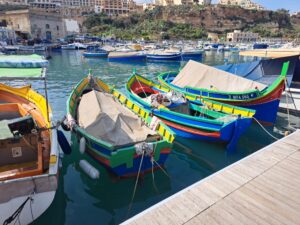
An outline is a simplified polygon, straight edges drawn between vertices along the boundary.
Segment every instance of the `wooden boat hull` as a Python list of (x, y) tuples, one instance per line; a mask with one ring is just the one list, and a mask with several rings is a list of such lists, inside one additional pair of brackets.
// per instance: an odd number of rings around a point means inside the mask
[[(7, 164), (0, 166), (0, 223), (3, 224), (20, 206), (30, 196), (34, 201), (29, 201), (25, 204), (19, 217), (13, 221), (13, 223), (28, 224), (32, 222), (45, 212), (51, 204), (53, 200), (58, 186), (59, 168), (59, 150), (56, 130), (50, 130), (44, 129), (39, 138), (41, 143), (34, 144), (34, 138), (30, 137), (24, 146), (20, 145), (21, 140), (16, 139), (13, 145), (19, 147), (23, 154), (19, 158), (23, 157), (28, 157), (28, 152), (25, 146), (31, 145), (38, 149), (37, 162), (27, 158), (24, 158), (24, 163), (20, 162), (8, 161)], [(0, 84), (0, 112), (1, 120), (19, 119), (28, 115), (32, 116), (37, 124), (40, 128), (46, 128), (51, 126), (50, 118), (47, 120), (47, 111), (44, 98), (33, 90), (28, 86), (16, 88)], [(1, 154), (7, 149), (9, 141), (1, 140), (2, 147)], [(23, 136), (24, 140), (28, 136)]]
[(209, 90), (201, 90), (189, 87), (183, 88), (176, 86), (171, 83), (175, 77), (176, 77), (177, 73), (165, 73), (160, 75), (159, 76), (159, 82), (163, 85), (174, 90), (197, 97), (203, 97), (221, 102), (232, 105), (246, 108), (255, 110), (256, 112), (254, 116), (256, 119), (262, 122), (267, 125), (271, 125), (275, 123), (277, 115), (280, 99), (285, 87), (284, 79), (281, 80), (276, 87), (270, 92), (265, 95), (261, 96), (258, 92), (254, 91), (249, 93), (228, 93), (230, 94), (214, 92)]
[[(162, 139), (148, 142), (154, 149), (153, 154), (143, 156), (137, 153), (135, 144), (133, 144), (123, 147), (115, 148), (101, 140), (100, 140), (89, 134), (83, 129), (76, 125), (72, 130), (79, 139), (85, 138), (87, 148), (86, 150), (89, 155), (118, 176), (123, 177), (136, 176), (139, 171), (139, 166), (143, 157), (141, 169), (142, 174), (158, 167), (158, 164), (162, 166), (167, 159), (171, 151), (174, 134), (167, 126), (160, 122), (157, 129), (158, 134), (162, 137)], [(97, 85), (107, 92), (113, 94), (118, 101), (126, 107), (132, 110), (148, 124), (152, 121), (152, 117), (150, 116), (150, 112), (137, 105), (128, 99), (122, 94), (109, 86), (99, 79), (95, 78)], [(67, 110), (69, 115), (74, 116), (78, 106), (78, 100), (86, 88), (89, 84), (88, 78), (84, 78), (74, 89), (71, 94), (67, 104), (68, 106)], [(152, 163), (153, 158), (157, 163)]]
[[(226, 124), (219, 122), (214, 122), (208, 119), (200, 120), (196, 117), (189, 116), (179, 113), (175, 113), (171, 111), (162, 108), (158, 109), (154, 108), (143, 100), (137, 95), (132, 93), (131, 90), (140, 90), (141, 85), (146, 93), (149, 87), (144, 83), (153, 84), (152, 89), (160, 92), (162, 91), (156, 87), (160, 86), (155, 83), (144, 78), (140, 79), (140, 76), (134, 74), (128, 81), (126, 86), (127, 94), (135, 101), (147, 109), (152, 111), (153, 114), (158, 117), (166, 124), (175, 132), (177, 136), (198, 140), (209, 141), (215, 141), (224, 142), (228, 143), (228, 148), (231, 149), (235, 146), (239, 138), (247, 129), (251, 125), (252, 121), (252, 117), (245, 117), (239, 118), (231, 122)], [(139, 82), (134, 81), (139, 78), (139, 81)]]
[[(98, 144), (91, 139), (87, 139), (87, 152), (91, 157), (104, 166), (109, 170), (118, 176), (123, 177), (127, 177), (136, 176), (139, 170), (140, 163), (142, 158), (143, 158), (141, 173), (145, 173), (149, 172), (153, 169), (157, 169), (158, 165), (151, 162), (151, 158), (154, 157), (154, 160), (161, 166), (163, 166), (168, 157), (171, 152), (171, 145), (165, 142), (158, 143), (156, 144), (155, 153), (153, 156), (145, 155), (147, 156), (142, 157), (142, 155), (137, 155), (136, 151), (134, 146), (119, 149), (112, 154), (110, 150)], [(120, 154), (124, 158), (128, 160), (120, 160)], [(122, 153), (126, 151), (126, 154)]]

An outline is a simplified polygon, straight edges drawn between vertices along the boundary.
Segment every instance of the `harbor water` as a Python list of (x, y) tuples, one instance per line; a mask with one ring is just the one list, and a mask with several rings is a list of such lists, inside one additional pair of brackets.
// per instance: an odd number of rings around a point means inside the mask
[[(135, 178), (127, 179), (120, 179), (111, 174), (103, 167), (86, 155), (80, 155), (78, 140), (67, 134), (73, 149), (72, 154), (63, 156), (58, 189), (54, 201), (47, 211), (32, 224), (39, 225), (71, 225), (118, 224), (123, 221), (192, 184), (269, 144), (274, 141), (258, 124), (252, 124), (250, 128), (240, 139), (236, 150), (232, 152), (227, 152), (224, 144), (208, 143), (180, 138), (176, 138), (173, 150), (168, 159), (164, 170), (158, 170), (153, 173), (147, 174), (139, 180), (135, 196), (133, 197)], [(185, 63), (140, 63), (136, 64), (116, 63), (111, 63), (104, 59), (83, 59), (80, 51), (64, 51), (60, 53), (53, 53), (48, 70), (48, 87), (49, 99), (55, 120), (59, 120), (65, 115), (66, 103), (69, 94), (78, 81), (86, 75), (90, 68), (92, 75), (100, 77), (106, 82), (122, 90), (127, 79), (134, 69), (139, 73), (156, 80), (156, 75), (160, 72), (171, 70), (178, 70)], [(237, 61), (241, 59), (237, 56), (226, 53), (209, 52), (203, 59), (204, 63), (211, 65), (224, 64), (224, 58), (230, 61)], [(100, 178), (94, 181), (84, 173), (78, 164), (83, 158), (100, 171)], [(284, 133), (287, 122), (286, 114), (279, 114), (275, 130), (267, 129), (277, 137), (281, 137), (280, 132)], [(33, 87), (38, 90), (41, 82), (33, 82)]]

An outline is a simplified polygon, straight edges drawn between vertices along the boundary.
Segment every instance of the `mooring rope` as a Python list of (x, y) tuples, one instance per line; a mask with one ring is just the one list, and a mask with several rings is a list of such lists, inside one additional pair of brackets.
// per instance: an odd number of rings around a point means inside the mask
[(133, 202), (136, 192), (138, 182), (140, 174), (140, 173), (142, 166), (145, 153), (145, 150), (143, 150), (141, 159), (138, 172), (135, 184), (133, 193), (130, 204), (129, 205), (126, 218), (128, 218), (129, 215), (132, 207)]
[[(26, 204), (29, 200), (32, 201), (33, 201), (32, 194), (33, 196), (34, 192), (30, 194), (26, 199), (18, 208), (14, 213), (3, 222), (3, 225), (7, 225), (11, 223), (15, 220), (15, 221), (14, 225), (19, 219), (19, 217)], [(32, 213), (32, 217), (33, 219), (33, 215)], [(17, 221), (16, 219), (17, 217)]]
[(158, 162), (153, 159), (154, 163), (156, 163), (156, 164), (163, 172), (167, 177), (171, 178), (169, 174), (158, 164)]
[(278, 140), (280, 139), (274, 136), (268, 131), (266, 129), (254, 116), (253, 118), (260, 126), (269, 136), (276, 140)]
[(152, 166), (151, 170), (152, 174), (152, 180), (153, 186), (156, 192), (158, 192), (158, 189), (155, 182), (154, 169), (154, 156), (157, 145), (157, 143), (155, 143), (155, 146), (153, 151), (153, 155), (151, 157), (151, 162)]

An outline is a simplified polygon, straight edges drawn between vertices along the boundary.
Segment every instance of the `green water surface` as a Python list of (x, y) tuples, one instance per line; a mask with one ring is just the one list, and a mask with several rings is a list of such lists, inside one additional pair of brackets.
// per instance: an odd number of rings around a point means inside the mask
[[(59, 181), (59, 186), (54, 201), (47, 211), (32, 224), (51, 225), (74, 225), (117, 224), (190, 185), (200, 180), (234, 162), (256, 151), (274, 140), (265, 134), (258, 125), (253, 124), (245, 135), (241, 137), (235, 152), (231, 153), (227, 152), (224, 145), (177, 138), (172, 152), (165, 165), (167, 175), (159, 170), (154, 172), (154, 176), (148, 174), (139, 181), (135, 196), (130, 211), (129, 206), (131, 202), (134, 187), (135, 179), (118, 179), (110, 174), (100, 165), (85, 155), (81, 155), (78, 150), (77, 141), (68, 135), (72, 143), (73, 151), (71, 155), (64, 156)], [(67, 97), (74, 85), (87, 74), (88, 70), (92, 69), (93, 74), (100, 77), (106, 82), (124, 90), (124, 84), (134, 68), (141, 74), (145, 74), (149, 78), (155, 79), (158, 72), (169, 70), (176, 70), (183, 64), (177, 63), (166, 64), (162, 63), (150, 63), (130, 64), (110, 63), (103, 59), (83, 59), (80, 51), (65, 51), (61, 53), (52, 54), (48, 71), (48, 78), (49, 98), (54, 114), (55, 119), (60, 119), (65, 113)], [(100, 171), (100, 180), (91, 180), (78, 166), (79, 160), (85, 158)], [(224, 56), (232, 60), (239, 60), (238, 56), (231, 56), (226, 53), (210, 53), (202, 60), (208, 64), (223, 64)], [(281, 128), (286, 121), (284, 115), (277, 120)], [(40, 83), (36, 82), (32, 85), (39, 90)]]

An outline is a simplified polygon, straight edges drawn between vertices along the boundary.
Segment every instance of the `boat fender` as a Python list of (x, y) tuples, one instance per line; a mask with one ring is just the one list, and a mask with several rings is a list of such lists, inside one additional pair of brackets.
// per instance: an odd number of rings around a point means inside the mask
[(57, 130), (57, 136), (59, 144), (63, 152), (68, 155), (71, 154), (72, 150), (70, 145), (63, 132), (59, 130)]
[(98, 179), (100, 175), (99, 171), (95, 168), (89, 163), (85, 160), (80, 160), (79, 165), (82, 170), (91, 178), (94, 179)]
[(83, 136), (80, 140), (79, 146), (79, 150), (81, 154), (84, 154), (86, 149), (86, 140)]

